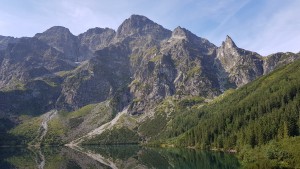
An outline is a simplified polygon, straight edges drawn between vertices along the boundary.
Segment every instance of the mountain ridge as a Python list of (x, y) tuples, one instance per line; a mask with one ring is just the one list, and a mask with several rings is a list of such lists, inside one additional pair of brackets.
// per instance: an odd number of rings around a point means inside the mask
[[(24, 114), (32, 118), (54, 109), (58, 110), (58, 119), (63, 127), (74, 130), (88, 132), (87, 124), (91, 119), (84, 115), (75, 117), (63, 116), (64, 112), (73, 113), (92, 105), (97, 105), (102, 108), (93, 110), (94, 114), (107, 114), (105, 120), (110, 120), (128, 106), (128, 112), (125, 116), (127, 120), (132, 116), (142, 123), (146, 119), (152, 117), (159, 104), (172, 97), (182, 100), (193, 97), (209, 100), (213, 99), (231, 88), (239, 88), (261, 76), (269, 73), (300, 58), (300, 54), (288, 53), (278, 53), (267, 57), (263, 57), (254, 52), (239, 48), (228, 35), (225, 40), (219, 47), (183, 28), (178, 27), (171, 31), (143, 16), (133, 15), (121, 24), (117, 30), (106, 28), (92, 28), (77, 36), (73, 35), (68, 29), (60, 26), (53, 27), (30, 38), (13, 39), (11, 44), (7, 42), (11, 40), (0, 41), (0, 45), (5, 49), (0, 51), (0, 96), (7, 99), (0, 100), (0, 113), (5, 117), (15, 116), (19, 120), (10, 119), (17, 124), (27, 123), (18, 116)], [(85, 133), (74, 133), (71, 138), (67, 136), (67, 130), (55, 138), (60, 138), (62, 143), (66, 143)], [(99, 127), (103, 122), (99, 116), (100, 122), (92, 126)], [(105, 109), (102, 103), (107, 103)], [(30, 104), (35, 106), (26, 108)]]
[[(206, 98), (209, 94), (211, 98), (221, 93), (229, 87), (239, 87), (247, 83), (264, 74), (266, 74), (276, 68), (277, 62), (283, 65), (298, 59), (298, 55), (290, 53), (287, 55), (278, 53), (265, 58), (256, 53), (239, 48), (228, 35), (220, 47), (217, 47), (204, 38), (201, 38), (184, 28), (178, 27), (171, 32), (144, 16), (138, 15), (133, 15), (122, 23), (116, 31), (109, 28), (92, 28), (83, 33), (76, 36), (71, 33), (68, 28), (60, 26), (55, 26), (48, 29), (42, 33), (37, 33), (34, 37), (63, 54), (59, 57), (68, 64), (75, 66), (78, 61), (84, 61), (94, 57), (95, 52), (111, 46), (119, 46), (121, 43), (129, 48), (128, 56), (130, 59), (130, 64), (133, 68), (128, 68), (130, 73), (134, 69), (139, 68), (134, 65), (143, 65), (141, 68), (147, 64), (149, 68), (154, 69), (153, 65), (157, 59), (166, 58), (171, 54), (171, 60), (177, 62), (186, 62), (182, 64), (171, 66), (174, 71), (173, 75), (169, 74), (168, 76), (173, 77), (172, 81), (178, 82), (184, 79), (185, 81), (195, 74), (202, 72), (205, 79), (201, 88), (208, 88), (203, 86), (207, 85), (220, 91), (214, 94), (210, 91), (202, 92)], [(178, 84), (173, 87), (169, 86), (173, 83), (169, 78), (167, 86), (178, 89), (183, 84)], [(150, 49), (153, 54), (149, 55)], [(272, 57), (274, 55), (274, 59), (267, 59)], [(139, 70), (131, 75), (137, 74)], [(3, 46), (8, 44), (3, 42)], [(189, 64), (189, 68), (184, 65)], [(147, 50), (149, 54), (145, 53)]]

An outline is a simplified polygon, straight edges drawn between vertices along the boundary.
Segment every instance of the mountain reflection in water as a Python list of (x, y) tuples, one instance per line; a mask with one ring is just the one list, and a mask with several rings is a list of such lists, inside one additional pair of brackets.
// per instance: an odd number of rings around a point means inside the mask
[(86, 146), (80, 151), (68, 148), (69, 147), (46, 147), (41, 149), (29, 148), (0, 148), (0, 168), (4, 168), (8, 169), (17, 168), (23, 169), (28, 168), (48, 169), (53, 168), (73, 169), (90, 168), (95, 168), (99, 169), (104, 168), (109, 168), (132, 169), (132, 168), (143, 169), (151, 168), (164, 169), (183, 168), (196, 169), (200, 168), (205, 169), (229, 169), (240, 168), (239, 162), (233, 155), (219, 152), (211, 152), (189, 149), (167, 148), (154, 148), (142, 147), (134, 145), (122, 145), (120, 146)]

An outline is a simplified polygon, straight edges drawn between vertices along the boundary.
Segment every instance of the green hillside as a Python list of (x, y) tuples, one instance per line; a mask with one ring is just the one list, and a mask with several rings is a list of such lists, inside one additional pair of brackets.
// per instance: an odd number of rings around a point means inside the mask
[[(295, 154), (300, 151), (300, 146), (286, 144), (286, 142), (292, 142), (291, 139), (297, 139), (299, 142), (299, 137), (294, 137), (299, 135), (300, 117), (299, 118), (300, 106), (300, 61), (296, 61), (295, 63), (288, 65), (277, 70), (266, 76), (260, 78), (223, 97), (201, 107), (194, 111), (186, 110), (188, 113), (182, 112), (185, 114), (180, 123), (183, 124), (185, 119), (190, 119), (189, 117), (198, 118), (198, 122), (195, 126), (184, 132), (174, 139), (168, 139), (167, 144), (174, 144), (178, 146), (225, 150), (236, 150), (239, 152), (248, 148), (252, 151), (260, 150), (258, 147), (263, 147), (270, 144), (270, 142), (275, 142), (281, 146), (282, 150), (289, 149), (288, 158), (292, 159)], [(176, 123), (173, 128), (170, 132), (177, 132)], [(287, 166), (292, 165), (292, 162), (286, 164)], [(285, 159), (280, 157), (279, 161)]]
[(299, 61), (275, 71), (269, 75), (263, 77), (241, 88), (219, 101), (203, 107), (200, 110), (201, 114), (207, 114), (201, 118), (197, 126), (187, 132), (178, 139), (178, 144), (191, 146), (225, 148), (238, 148), (239, 146), (248, 144), (253, 147), (265, 144), (271, 140), (276, 139), (280, 139), (298, 135), (299, 131), (300, 89), (300, 62)]

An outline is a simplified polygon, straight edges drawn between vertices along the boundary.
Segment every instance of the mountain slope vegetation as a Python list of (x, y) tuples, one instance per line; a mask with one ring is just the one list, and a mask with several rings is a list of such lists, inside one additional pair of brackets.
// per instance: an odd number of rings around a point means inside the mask
[(178, 134), (177, 131), (184, 131), (179, 127), (183, 124), (187, 124), (192, 119), (197, 118), (195, 125), (175, 138), (171, 138), (155, 143), (168, 145), (173, 144), (178, 146), (204, 148), (205, 149), (215, 149), (233, 151), (237, 151), (240, 158), (247, 167), (260, 167), (264, 168), (281, 167), (293, 168), (299, 166), (299, 154), (300, 150), (298, 145), (300, 132), (300, 118), (299, 114), (300, 110), (300, 61), (296, 62), (276, 70), (270, 74), (262, 77), (220, 98), (192, 111), (188, 110), (185, 111), (185, 117), (178, 121), (171, 123), (173, 127), (169, 132)]
[(300, 62), (298, 61), (292, 64), (279, 69), (266, 76), (264, 76), (253, 82), (244, 86), (220, 100), (209, 104), (202, 107), (197, 113), (206, 114), (199, 119), (198, 125), (194, 127), (179, 138), (177, 144), (182, 145), (203, 147), (230, 148), (235, 148), (241, 145), (249, 145), (253, 147), (265, 144), (271, 140), (291, 137), (299, 135), (299, 131), (300, 121), (299, 117), (300, 105)]

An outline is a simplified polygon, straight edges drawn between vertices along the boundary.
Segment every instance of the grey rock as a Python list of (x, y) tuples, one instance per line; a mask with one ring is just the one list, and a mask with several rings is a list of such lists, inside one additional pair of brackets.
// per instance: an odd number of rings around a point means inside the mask
[(300, 54), (299, 53), (297, 54), (289, 52), (285, 53), (280, 52), (278, 53), (277, 53), (270, 55), (264, 59), (264, 65), (263, 63), (264, 70), (264, 74), (267, 74), (280, 67), (288, 64), (293, 62), (294, 61), (299, 59), (300, 58)]
[(93, 28), (86, 31), (86, 32), (79, 35), (78, 34), (79, 46), (79, 56), (78, 60), (81, 61), (91, 58), (94, 56), (94, 52), (98, 50), (100, 50), (106, 47), (110, 44), (116, 33), (114, 30), (108, 28), (102, 29), (104, 28)]
[(60, 52), (51, 47), (46, 44), (35, 38), (21, 38), (18, 43), (10, 44), (2, 54), (1, 64), (0, 71), (0, 89), (11, 89), (23, 87), (24, 84), (32, 80), (37, 77), (42, 76), (60, 71), (69, 70), (74, 68), (74, 66), (68, 62), (61, 59), (65, 56)]
[(50, 28), (49, 29), (42, 33), (37, 33), (35, 36), (35, 37), (51, 46), (52, 47), (61, 52), (64, 53), (64, 58), (62, 59), (66, 59), (72, 61), (78, 61), (79, 55), (78, 42), (77, 37), (72, 34), (67, 28), (59, 26), (55, 26)]
[(18, 42), (18, 40), (20, 39), (8, 36), (1, 36), (0, 34), (0, 50), (2, 50), (7, 49), (5, 48), (9, 45), (7, 44), (14, 43)]
[(229, 82), (234, 83), (237, 87), (241, 87), (241, 86), (250, 82), (260, 76), (263, 75), (263, 61), (262, 57), (258, 54), (254, 52), (248, 51), (237, 47), (233, 41), (228, 35), (226, 39), (218, 49), (217, 52), (217, 62), (221, 63), (222, 69), (227, 73), (229, 80)]
[(119, 41), (124, 39), (128, 37), (137, 37), (144, 36), (152, 38), (159, 41), (165, 39), (170, 36), (171, 32), (160, 25), (152, 21), (146, 17), (145, 16), (137, 15), (132, 15), (132, 16), (124, 21), (119, 27), (116, 33), (115, 41)]
[(85, 62), (80, 66), (76, 69), (71, 72), (65, 79), (62, 85), (62, 92), (60, 97), (57, 102), (59, 106), (68, 109), (76, 109), (88, 104), (93, 103), (97, 103), (108, 99), (113, 97), (116, 92), (127, 84), (130, 77), (130, 67), (128, 56), (128, 49), (124, 46), (121, 45), (117, 46), (114, 45), (97, 52), (95, 57)]

